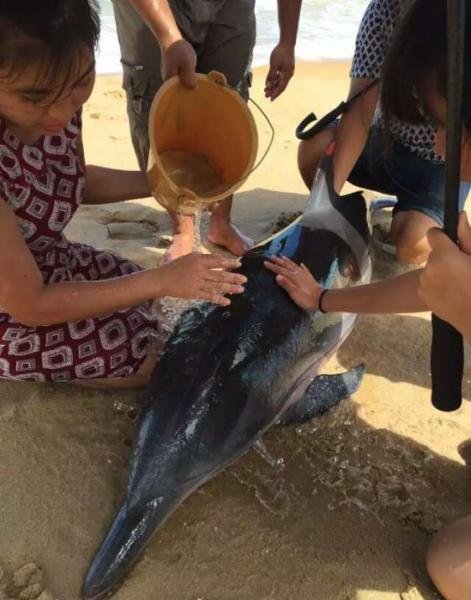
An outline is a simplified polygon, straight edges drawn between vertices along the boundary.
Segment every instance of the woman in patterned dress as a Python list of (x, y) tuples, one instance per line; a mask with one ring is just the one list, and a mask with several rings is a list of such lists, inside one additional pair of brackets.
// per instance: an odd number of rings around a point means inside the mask
[[(315, 310), (369, 313), (420, 312), (430, 310), (453, 325), (471, 342), (471, 229), (464, 211), (460, 216), (458, 235), (459, 245), (455, 245), (437, 228), (429, 229), (427, 236), (431, 251), (425, 268), (369, 285), (325, 292), (312, 277), (308, 271), (286, 259), (278, 259), (266, 266), (276, 274), (279, 284), (284, 287), (299, 306), (307, 310)], [(386, 114), (405, 121), (421, 122), (428, 114), (437, 127), (437, 150), (444, 154), (447, 78), (446, 55), (446, 0), (417, 0), (398, 30), (387, 57), (383, 72), (383, 106)], [(471, 515), (446, 526), (434, 537), (427, 553), (427, 570), (437, 588), (446, 600), (469, 600), (471, 596)], [(463, 94), (463, 132), (461, 176), (464, 181), (471, 181), (471, 10), (466, 13), (465, 53), (465, 72)]]
[(129, 261), (88, 246), (67, 242), (63, 230), (81, 203), (108, 203), (149, 196), (146, 178), (139, 172), (116, 170), (85, 165), (81, 136), (81, 108), (91, 94), (94, 82), (94, 52), (100, 32), (95, 0), (5, 0), (0, 7), (0, 378), (20, 380), (53, 381), (85, 380), (90, 384), (126, 387), (145, 384), (155, 361), (154, 343), (158, 327), (150, 311), (150, 301), (165, 296), (206, 299), (226, 306), (231, 301), (221, 294), (242, 293), (245, 278), (228, 270), (239, 265), (239, 261), (215, 256), (193, 254), (159, 268), (143, 270)]
[[(334, 161), (334, 187), (339, 193), (347, 179), (355, 185), (398, 197), (394, 211), (390, 235), (398, 261), (413, 264), (422, 264), (427, 258), (431, 249), (425, 233), (431, 228), (443, 224), (444, 204), (444, 166), (442, 154), (436, 150), (436, 126), (428, 120), (416, 125), (394, 117), (386, 120), (381, 110), (377, 108), (381, 93), (381, 83), (368, 90), (342, 118), (338, 127), (328, 129), (310, 140), (302, 142), (299, 149), (299, 167), (306, 184), (310, 187), (319, 159), (327, 145), (335, 138), (336, 146)], [(371, 0), (364, 15), (358, 32), (351, 73), (350, 97), (363, 90), (380, 77), (383, 62), (396, 30), (410, 6), (414, 4), (411, 0)], [(468, 183), (463, 183), (461, 191), (461, 207), (463, 207), (470, 187)]]

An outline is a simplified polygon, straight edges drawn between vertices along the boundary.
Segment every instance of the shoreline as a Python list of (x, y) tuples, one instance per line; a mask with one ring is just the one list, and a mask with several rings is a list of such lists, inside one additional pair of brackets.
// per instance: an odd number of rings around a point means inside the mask
[[(300, 65), (323, 64), (350, 64), (353, 58), (352, 57), (342, 57), (328, 58), (330, 57), (310, 59), (296, 57), (296, 68)], [(96, 72), (97, 77), (112, 77), (117, 76), (122, 77), (122, 70), (118, 71), (113, 71), (109, 72), (101, 71)], [(269, 62), (258, 62), (257, 64), (253, 64), (251, 68), (253, 72), (269, 68)]]
[[(300, 66), (319, 65), (341, 65), (350, 64), (352, 60), (352, 57), (346, 57), (344, 58), (328, 58), (314, 59), (296, 58), (296, 69)], [(97, 78), (106, 77), (122, 77), (122, 71), (108, 72), (96, 71)], [(252, 65), (252, 71), (259, 71), (269, 68), (269, 62)]]

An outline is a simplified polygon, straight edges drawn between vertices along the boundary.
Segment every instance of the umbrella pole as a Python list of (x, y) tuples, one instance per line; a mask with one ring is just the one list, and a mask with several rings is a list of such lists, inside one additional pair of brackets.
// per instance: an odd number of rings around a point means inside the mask
[[(447, 109), (447, 130), (446, 155), (444, 231), (453, 241), (457, 242), (457, 230), (459, 211), (460, 169), (461, 161), (462, 113), (463, 106), (462, 95), (463, 90), (465, 25), (466, 0), (447, 0)], [(438, 410), (451, 411), (458, 409), (462, 402), (463, 350), (463, 339), (460, 333), (448, 323), (432, 314), (432, 343), (431, 360), (432, 382), (432, 403)]]

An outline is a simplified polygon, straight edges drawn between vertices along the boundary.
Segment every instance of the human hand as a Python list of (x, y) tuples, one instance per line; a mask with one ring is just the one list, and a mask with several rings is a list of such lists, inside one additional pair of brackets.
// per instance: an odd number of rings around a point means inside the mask
[(159, 296), (170, 296), (180, 298), (206, 300), (224, 306), (230, 305), (230, 299), (223, 295), (241, 294), (245, 291), (243, 285), (248, 281), (244, 275), (230, 272), (229, 269), (239, 268), (241, 264), (240, 260), (217, 255), (192, 253), (179, 258), (160, 267), (157, 271), (159, 290)]
[(471, 231), (466, 214), (461, 212), (459, 223), (458, 232), (459, 246), (455, 244), (440, 230), (436, 228), (429, 230), (427, 237), (432, 250), (426, 265), (420, 276), (418, 293), (420, 298), (425, 302), (432, 312), (458, 329), (467, 339), (471, 339)]
[(189, 88), (194, 88), (196, 85), (196, 67), (197, 59), (195, 51), (191, 44), (182, 38), (171, 43), (168, 47), (162, 49), (162, 61), (161, 65), (162, 71), (162, 76), (165, 81), (173, 76), (178, 75), (182, 84)]
[(295, 67), (295, 63), (294, 46), (279, 43), (274, 49), (271, 54), (270, 61), (270, 68), (266, 79), (265, 90), (265, 96), (273, 101), (283, 93), (294, 73)]
[(471, 254), (471, 228), (466, 214), (463, 210), (459, 215), (458, 230), (458, 244), (460, 249), (467, 254)]
[(314, 278), (304, 264), (298, 265), (286, 257), (277, 257), (273, 256), (270, 261), (264, 263), (266, 268), (275, 274), (278, 285), (287, 291), (293, 301), (301, 308), (307, 311), (313, 311), (318, 310), (320, 293), (321, 294), (323, 289)]

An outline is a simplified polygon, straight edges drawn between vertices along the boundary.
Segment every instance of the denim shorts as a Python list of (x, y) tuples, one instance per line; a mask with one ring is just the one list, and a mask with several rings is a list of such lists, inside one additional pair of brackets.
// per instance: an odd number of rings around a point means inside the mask
[[(385, 194), (397, 197), (397, 203), (394, 209), (394, 214), (412, 210), (420, 212), (434, 220), (439, 226), (443, 226), (444, 214), (445, 184), (445, 168), (443, 164), (430, 161), (419, 157), (406, 147), (396, 142), (388, 143), (383, 132), (373, 127), (370, 131), (369, 137), (364, 150), (352, 171), (348, 180), (356, 186), (376, 191)], [(462, 182), (460, 188), (460, 211), (464, 207), (471, 185), (466, 182)]]

